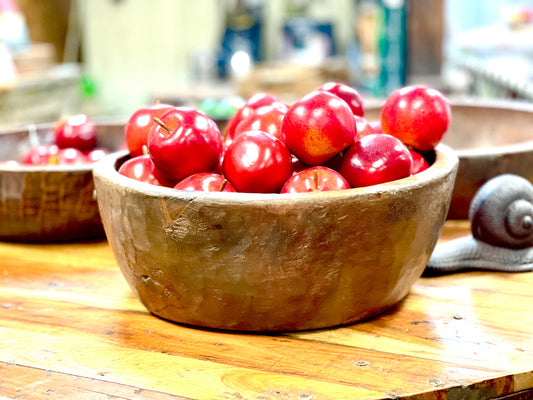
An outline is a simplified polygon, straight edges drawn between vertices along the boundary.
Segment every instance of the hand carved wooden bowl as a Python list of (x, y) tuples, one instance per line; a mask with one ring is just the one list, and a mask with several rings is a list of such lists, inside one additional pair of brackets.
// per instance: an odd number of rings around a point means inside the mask
[[(14, 165), (1, 164), (0, 169), (0, 240), (24, 242), (56, 242), (104, 238), (105, 236), (94, 193), (94, 183), (92, 175), (93, 165), (61, 165), (45, 166)], [(25, 152), (35, 143), (52, 143), (52, 124), (40, 125), (0, 132), (0, 160), (20, 160)], [(124, 124), (116, 123), (97, 124), (98, 146), (117, 151), (124, 136)]]
[[(482, 185), (492, 178), (504, 173), (512, 173), (523, 177), (533, 182), (533, 104), (509, 100), (467, 99), (452, 101), (452, 119), (450, 127), (444, 138), (443, 142), (455, 150), (459, 160), (459, 168), (453, 193), (448, 218), (453, 219), (467, 219), (470, 204), (475, 194)], [(379, 107), (369, 108), (367, 115), (369, 119), (379, 119)]]
[(421, 275), (436, 243), (447, 214), (458, 163), (456, 155), (447, 146), (440, 146), (431, 167), (418, 175), (373, 187), (297, 195), (189, 192), (153, 186), (121, 176), (116, 170), (127, 158), (126, 153), (110, 156), (97, 164), (94, 171), (97, 198), (105, 230), (118, 264), (132, 289), (150, 312), (171, 321), (212, 328), (251, 331), (283, 331), (304, 330), (346, 324), (378, 314), (402, 299)]

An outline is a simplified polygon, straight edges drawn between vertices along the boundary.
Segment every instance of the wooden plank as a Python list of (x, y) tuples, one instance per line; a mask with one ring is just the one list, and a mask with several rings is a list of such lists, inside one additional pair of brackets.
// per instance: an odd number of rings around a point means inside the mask
[[(223, 332), (174, 324), (151, 315), (134, 296), (118, 268), (106, 241), (57, 245), (30, 245), (0, 243), (0, 395), (15, 398), (30, 394), (44, 398), (98, 398), (285, 399), (369, 398), (450, 399), (473, 392), (480, 398), (494, 397), (533, 387), (533, 340), (530, 333), (533, 316), (533, 273), (515, 274), (472, 272), (420, 279), (406, 299), (379, 316), (350, 326), (305, 332), (270, 334)], [(461, 221), (447, 223), (440, 239), (445, 241), (468, 233), (468, 223)]]
[[(384, 397), (379, 393), (353, 385), (338, 384), (280, 372), (272, 373), (259, 369), (248, 369), (229, 365), (214, 357), (209, 356), (204, 360), (199, 357), (190, 357), (178, 354), (170, 350), (153, 351), (149, 349), (124, 347), (99, 338), (89, 333), (84, 335), (71, 335), (60, 330), (49, 334), (35, 333), (28, 329), (13, 329), (0, 327), (0, 334), (4, 339), (0, 347), (1, 358), (12, 366), (19, 365), (61, 373), (63, 376), (72, 375), (137, 387), (144, 390), (160, 391), (178, 394), (187, 398), (202, 399), (222, 398), (226, 395), (245, 398), (251, 398), (260, 395), (276, 398), (277, 393), (291, 399), (306, 395), (316, 398), (332, 399), (341, 398), (365, 398), (380, 399)], [(154, 344), (159, 337), (151, 339)], [(148, 345), (149, 335), (145, 338)]]
[[(303, 377), (319, 382), (361, 387), (369, 391), (383, 391), (392, 383), (398, 387), (408, 379), (411, 383), (410, 390), (425, 390), (428, 381), (433, 380), (445, 366), (438, 360), (427, 360), (421, 369), (421, 359), (415, 355), (402, 357), (401, 362), (402, 367), (389, 376), (386, 382), (375, 381), (374, 374), (391, 370), (391, 362), (401, 364), (398, 360), (385, 349), (373, 351), (355, 346), (331, 344), (324, 340), (295, 340), (282, 335), (256, 335), (220, 332), (185, 327), (163, 321), (147, 314), (136, 313), (132, 316), (124, 311), (119, 319), (119, 311), (93, 308), (90, 321), (85, 321), (84, 305), (64, 303), (62, 298), (57, 302), (53, 299), (34, 301), (30, 294), (25, 298), (19, 293), (18, 298), (22, 300), (18, 307), (12, 307), (10, 315), (4, 316), (1, 322), (4, 327), (16, 330), (16, 339), (20, 342), (20, 329), (25, 332), (63, 337), (62, 346), (68, 341), (76, 343), (80, 335), (93, 335), (98, 342), (123, 351), (127, 348), (134, 352), (138, 349), (179, 357), (208, 361), (230, 366), (296, 377)], [(493, 372), (482, 367), (472, 368), (458, 364), (453, 367), (462, 376), (482, 377)], [(369, 368), (360, 368), (362, 359), (368, 364)], [(0, 292), (0, 305), (4, 300), (4, 294)], [(3, 337), (10, 338), (6, 332)], [(52, 312), (55, 317), (51, 319)]]
[(156, 398), (162, 400), (175, 400), (186, 399), (183, 397), (162, 392), (143, 389), (133, 386), (119, 384), (98, 379), (76, 376), (55, 371), (0, 362), (0, 392), (5, 398), (20, 399), (30, 398), (34, 400), (42, 400), (74, 398), (80, 400), (128, 399), (145, 400)]

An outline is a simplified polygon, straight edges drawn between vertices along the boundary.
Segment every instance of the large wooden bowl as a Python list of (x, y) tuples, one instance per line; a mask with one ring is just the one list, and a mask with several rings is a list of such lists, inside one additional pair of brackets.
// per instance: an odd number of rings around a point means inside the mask
[[(524, 177), (533, 183), (533, 104), (509, 100), (465, 99), (463, 100), (452, 100), (452, 119), (450, 127), (444, 138), (443, 142), (455, 150), (459, 158), (459, 168), (453, 192), (448, 219), (467, 219), (470, 203), (475, 194), (482, 185), (493, 177), (505, 173), (513, 173)], [(379, 119), (379, 106), (369, 108), (367, 115), (369, 119)]]
[[(1, 164), (0, 169), (0, 240), (27, 242), (52, 242), (82, 240), (101, 238), (105, 236), (94, 193), (94, 183), (92, 175), (93, 165), (37, 166), (20, 165), (16, 166)], [(0, 132), (0, 160), (21, 159), (23, 154), (35, 143), (48, 143), (52, 141), (51, 123)], [(124, 138), (124, 123), (112, 122), (114, 123), (97, 123), (98, 145), (113, 150), (117, 150)]]
[(304, 330), (346, 324), (380, 313), (406, 296), (414, 282), (420, 277), (434, 248), (447, 214), (458, 162), (456, 155), (448, 147), (440, 146), (432, 167), (418, 175), (389, 183), (366, 188), (298, 195), (188, 192), (153, 186), (118, 175), (117, 168), (128, 155), (113, 155), (98, 163), (94, 171), (97, 198), (105, 230), (118, 264), (132, 289), (149, 311), (163, 318), (181, 323), (213, 328), (254, 331)]

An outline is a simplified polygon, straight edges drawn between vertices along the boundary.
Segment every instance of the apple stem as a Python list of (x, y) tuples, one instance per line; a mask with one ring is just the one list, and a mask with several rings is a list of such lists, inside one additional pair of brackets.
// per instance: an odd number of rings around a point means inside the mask
[(147, 145), (143, 145), (142, 147), (142, 151), (143, 155), (145, 155), (149, 154), (148, 146)]
[(318, 171), (316, 170), (315, 169), (313, 176), (314, 180), (315, 188), (318, 189), (319, 183)]
[(170, 129), (157, 117), (154, 117), (153, 119), (155, 123), (157, 123), (167, 134), (167, 136), (171, 134), (172, 133)]
[(221, 192), (224, 190), (228, 182), (227, 179), (224, 179), (219, 188), (218, 191)]

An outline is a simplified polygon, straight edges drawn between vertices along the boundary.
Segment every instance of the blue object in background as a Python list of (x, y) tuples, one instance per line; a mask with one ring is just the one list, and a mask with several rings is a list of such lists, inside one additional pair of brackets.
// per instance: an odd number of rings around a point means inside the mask
[(283, 28), (283, 40), (280, 57), (283, 61), (297, 61), (311, 63), (318, 63), (329, 57), (336, 55), (333, 24), (328, 22), (318, 22), (308, 18), (302, 17), (297, 18), (293, 18), (285, 22)]
[(383, 9), (383, 21), (381, 29), (379, 44), (381, 59), (381, 67), (379, 80), (381, 94), (386, 96), (406, 84), (407, 70), (407, 6), (405, 0), (382, 0), (381, 5)]
[(255, 7), (247, 7), (241, 2), (234, 11), (228, 12), (226, 20), (226, 25), (217, 59), (217, 74), (219, 78), (227, 78), (246, 71), (255, 63), (261, 60), (261, 30), (262, 32), (261, 16), (262, 8), (257, 6)]

